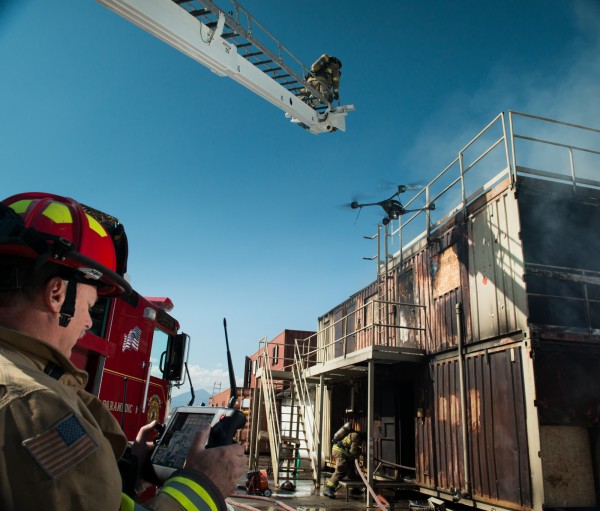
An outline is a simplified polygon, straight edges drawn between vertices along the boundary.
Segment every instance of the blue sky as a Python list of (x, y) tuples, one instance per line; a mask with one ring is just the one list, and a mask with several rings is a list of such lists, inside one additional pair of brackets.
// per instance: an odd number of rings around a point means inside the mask
[(244, 355), (255, 352), (260, 337), (272, 338), (284, 329), (316, 329), (318, 317), (375, 278), (375, 263), (362, 260), (376, 252), (375, 244), (361, 238), (374, 233), (381, 212), (365, 209), (357, 220), (354, 212), (338, 207), (357, 196), (378, 201), (394, 192), (385, 185), (427, 180), (444, 168), (464, 145), (501, 111), (516, 110), (596, 127), (600, 116), (600, 2), (593, 0), (420, 1), (388, 0), (372, 3), (349, 0), (322, 1), (317, 9), (279, 0), (258, 0), (242, 4), (308, 66), (325, 51), (343, 60), (340, 100), (357, 106), (347, 119), (347, 132), (314, 136), (286, 121), (282, 112), (233, 81), (215, 74), (91, 0), (4, 0), (0, 5), (0, 165), (3, 175), (3, 196), (25, 191), (46, 191), (70, 196), (118, 217), (127, 229), (130, 245), (129, 271), (135, 288), (144, 295), (168, 295), (175, 303), (173, 314), (193, 340), (190, 361), (196, 386), (211, 390), (215, 380), (227, 384), (222, 318), (227, 316), (237, 378), (242, 376)]

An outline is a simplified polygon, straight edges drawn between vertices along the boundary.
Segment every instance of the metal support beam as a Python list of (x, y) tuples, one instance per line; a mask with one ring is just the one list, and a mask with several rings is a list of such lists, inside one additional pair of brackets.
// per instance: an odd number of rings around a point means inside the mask
[[(373, 438), (374, 434), (373, 430), (374, 414), (374, 404), (375, 398), (374, 387), (374, 380), (375, 364), (373, 360), (368, 361), (368, 397), (367, 428), (367, 435), (368, 439), (367, 444), (367, 479), (370, 486), (373, 487), (374, 465), (374, 453)], [(369, 492), (367, 495), (367, 506), (372, 506), (372, 497)]]
[(322, 469), (323, 437), (323, 431), (324, 419), (323, 415), (324, 409), (324, 397), (325, 391), (324, 374), (321, 374), (319, 384), (319, 431), (317, 459), (317, 478), (315, 482), (315, 486), (318, 491), (321, 485)]

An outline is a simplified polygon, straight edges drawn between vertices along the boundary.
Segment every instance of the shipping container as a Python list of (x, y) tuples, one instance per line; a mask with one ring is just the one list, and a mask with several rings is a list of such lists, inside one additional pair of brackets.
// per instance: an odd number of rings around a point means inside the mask
[(369, 434), (363, 459), (368, 478), (376, 486), (382, 481), (413, 482), (419, 494), (441, 498), (452, 504), (488, 510), (598, 509), (600, 484), (600, 239), (600, 130), (515, 112), (501, 113), (459, 151), (457, 156), (445, 169), (402, 204), (403, 187), (398, 187), (396, 214), (385, 218), (376, 233), (376, 279), (319, 318), (316, 345), (302, 375), (308, 381), (319, 381), (312, 398), (323, 460), (328, 460), (330, 434), (348, 420)]

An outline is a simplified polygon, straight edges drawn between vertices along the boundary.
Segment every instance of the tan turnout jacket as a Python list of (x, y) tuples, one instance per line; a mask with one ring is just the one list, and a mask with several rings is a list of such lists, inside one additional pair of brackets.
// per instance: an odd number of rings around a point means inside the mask
[[(10, 329), (0, 326), (0, 510), (70, 510), (117, 510), (122, 506), (121, 479), (117, 464), (126, 447), (127, 441), (114, 417), (97, 398), (84, 390), (88, 374), (79, 370), (53, 346)], [(225, 508), (224, 500), (214, 485), (198, 473), (181, 475), (173, 484), (179, 486), (179, 493), (168, 493), (169, 482), (147, 508), (157, 510), (180, 510), (185, 508), (177, 501), (177, 496), (187, 491), (187, 483), (202, 487), (203, 502), (187, 509), (204, 509), (221, 510)], [(54, 368), (54, 377), (43, 372)], [(123, 506), (132, 510), (132, 500)]]

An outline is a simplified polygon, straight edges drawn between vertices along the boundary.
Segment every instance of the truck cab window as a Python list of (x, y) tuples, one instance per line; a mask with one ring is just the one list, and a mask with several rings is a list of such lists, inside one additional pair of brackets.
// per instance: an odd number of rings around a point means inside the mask
[(96, 303), (92, 308), (90, 314), (93, 323), (90, 332), (99, 337), (104, 338), (106, 331), (109, 310), (111, 303), (111, 299), (107, 297), (99, 297)]
[(151, 374), (158, 378), (163, 378), (163, 374), (159, 367), (162, 354), (166, 351), (167, 347), (168, 339), (168, 334), (157, 328), (155, 328), (152, 345), (152, 348), (150, 360), (152, 364), (152, 369)]

